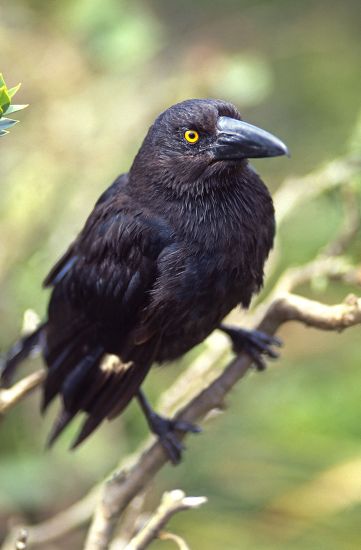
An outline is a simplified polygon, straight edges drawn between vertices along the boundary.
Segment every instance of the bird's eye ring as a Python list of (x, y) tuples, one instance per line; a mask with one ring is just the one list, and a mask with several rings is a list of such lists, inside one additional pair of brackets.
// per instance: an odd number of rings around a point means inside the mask
[(199, 133), (195, 130), (187, 130), (186, 132), (185, 130), (184, 136), (185, 140), (190, 143), (193, 144), (199, 141)]

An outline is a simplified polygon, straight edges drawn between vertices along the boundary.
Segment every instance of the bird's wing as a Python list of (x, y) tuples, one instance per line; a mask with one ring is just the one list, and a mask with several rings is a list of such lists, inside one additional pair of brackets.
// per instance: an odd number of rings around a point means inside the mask
[[(54, 286), (63, 278), (73, 265), (77, 258), (76, 254), (76, 250), (78, 246), (78, 240), (71, 244), (67, 250), (54, 265), (42, 283), (44, 287), (49, 287)], [(98, 199), (95, 205), (95, 210), (102, 204), (111, 200), (118, 194), (121, 193), (128, 181), (128, 174), (121, 174), (101, 195)]]
[[(54, 288), (49, 306), (49, 319), (46, 327), (44, 353), (49, 369), (44, 392), (44, 408), (59, 392), (62, 396), (64, 407), (51, 435), (52, 442), (80, 409), (87, 412), (88, 417), (76, 442), (77, 445), (94, 430), (102, 420), (116, 408), (119, 412), (124, 409), (136, 392), (149, 369), (158, 343), (152, 332), (139, 346), (131, 337), (132, 329), (136, 325), (137, 317), (147, 304), (157, 273), (157, 257), (172, 241), (172, 236), (163, 222), (154, 219), (143, 209), (135, 209), (126, 196), (122, 195), (116, 200), (112, 197), (98, 203), (78, 238), (63, 258), (63, 263), (52, 278)], [(101, 368), (101, 360), (106, 352), (119, 354), (123, 363), (114, 370)]]

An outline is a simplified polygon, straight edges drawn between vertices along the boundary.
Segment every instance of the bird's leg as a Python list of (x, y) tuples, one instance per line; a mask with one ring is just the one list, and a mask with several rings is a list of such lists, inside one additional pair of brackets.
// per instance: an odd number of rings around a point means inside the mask
[(227, 334), (231, 339), (235, 353), (245, 352), (249, 355), (259, 371), (265, 370), (266, 364), (263, 356), (273, 359), (280, 357), (278, 353), (272, 349), (273, 346), (280, 347), (282, 346), (282, 341), (278, 338), (256, 330), (249, 330), (223, 324), (219, 325), (219, 329)]
[(137, 398), (139, 403), (146, 418), (151, 431), (157, 435), (164, 450), (171, 462), (175, 465), (181, 461), (182, 456), (182, 452), (185, 448), (178, 438), (175, 431), (198, 433), (202, 430), (199, 427), (188, 422), (168, 419), (157, 414), (152, 408), (141, 389), (137, 391)]

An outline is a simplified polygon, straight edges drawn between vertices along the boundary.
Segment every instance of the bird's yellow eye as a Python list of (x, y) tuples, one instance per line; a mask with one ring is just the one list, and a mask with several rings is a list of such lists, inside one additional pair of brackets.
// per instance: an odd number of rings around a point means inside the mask
[(184, 133), (184, 137), (186, 140), (187, 141), (192, 144), (197, 142), (199, 139), (199, 133), (195, 130), (188, 130)]

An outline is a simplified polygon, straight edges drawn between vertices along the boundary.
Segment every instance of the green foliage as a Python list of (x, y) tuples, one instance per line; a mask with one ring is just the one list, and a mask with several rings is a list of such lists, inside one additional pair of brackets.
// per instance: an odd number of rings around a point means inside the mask
[(0, 136), (4, 136), (8, 133), (8, 129), (15, 125), (19, 121), (12, 119), (3, 117), (4, 114), (11, 114), (15, 112), (19, 111), (27, 107), (27, 105), (16, 105), (12, 104), (12, 99), (13, 97), (19, 89), (21, 85), (20, 83), (12, 88), (8, 88), (3, 77), (2, 73), (0, 73)]

